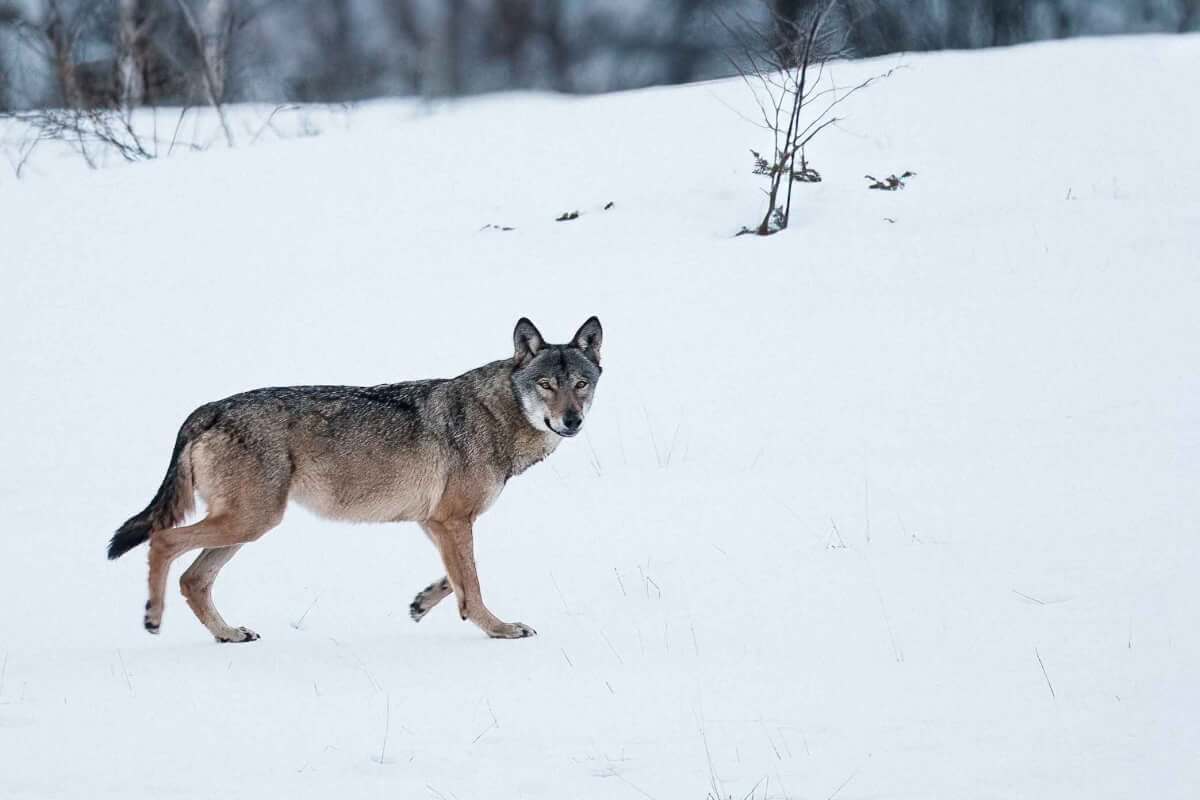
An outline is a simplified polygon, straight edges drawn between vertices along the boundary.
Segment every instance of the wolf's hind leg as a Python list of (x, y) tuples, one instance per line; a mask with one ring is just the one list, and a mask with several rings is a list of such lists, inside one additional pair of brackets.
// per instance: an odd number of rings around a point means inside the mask
[[(282, 519), (283, 505), (282, 500), (276, 510), (255, 514), (226, 512), (212, 514), (193, 525), (156, 531), (151, 534), (149, 564), (149, 599), (146, 605), (144, 624), (148, 632), (158, 633), (163, 613), (166, 584), (170, 566), (176, 558), (194, 549), (224, 549), (256, 540), (276, 525)], [(256, 634), (245, 629), (233, 629), (234, 635), (228, 638), (217, 637), (219, 641), (248, 641), (257, 638)], [(192, 572), (193, 580), (199, 575)], [(233, 556), (231, 552), (225, 559)]]
[(433, 582), (418, 593), (410, 605), (410, 615), (414, 622), (418, 622), (431, 610), (446, 597), (453, 593), (448, 577), (443, 577)]
[(241, 544), (225, 547), (204, 549), (180, 578), (180, 588), (192, 611), (219, 642), (237, 642), (252, 641), (260, 638), (256, 632), (244, 627), (235, 628), (227, 624), (213, 604), (212, 597), (212, 587), (219, 571), (240, 549)]

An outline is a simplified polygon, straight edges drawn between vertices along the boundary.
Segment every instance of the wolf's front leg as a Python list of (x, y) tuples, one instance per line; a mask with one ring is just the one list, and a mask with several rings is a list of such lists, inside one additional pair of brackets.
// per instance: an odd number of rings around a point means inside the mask
[(460, 617), (473, 622), (492, 638), (524, 638), (536, 635), (536, 630), (522, 623), (507, 623), (495, 616), (483, 603), (476, 568), (473, 549), (473, 529), (470, 521), (451, 520), (443, 522), (428, 521), (422, 525), (437, 547), (447, 571), (447, 579), (456, 598)]

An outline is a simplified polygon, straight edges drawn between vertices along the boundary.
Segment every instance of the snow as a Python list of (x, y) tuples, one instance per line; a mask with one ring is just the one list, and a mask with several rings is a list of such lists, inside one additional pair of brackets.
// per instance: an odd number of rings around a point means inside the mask
[[(2, 432), (0, 436), (0, 797), (390, 797), (473, 798), (831, 798), (1187, 798), (1200, 782), (1198, 574), (1200, 567), (1200, 327), (1196, 235), (1200, 227), (1200, 116), (1194, 96), (1200, 36), (1098, 40), (840, 64), (834, 75), (843, 86), (899, 64), (906, 68), (845, 104), (847, 119), (809, 148), (824, 183), (799, 187), (791, 230), (765, 240), (731, 235), (762, 215), (748, 150), (767, 147), (745, 85), (727, 81), (582, 99), (513, 94), (422, 109), (392, 101), (360, 106), (316, 138), (276, 140), (91, 172), (75, 161), (36, 152), (22, 181), (0, 176)], [(583, 435), (513, 482), (477, 527), (483, 594), (497, 615), (537, 627), (535, 640), (490, 641), (443, 604), (417, 626), (406, 617), (411, 596), (443, 571), (416, 526), (342, 526), (293, 509), (281, 527), (240, 553), (217, 581), (217, 607), (264, 636), (252, 646), (214, 645), (172, 584), (161, 637), (144, 634), (145, 549), (108, 564), (102, 550), (112, 530), (154, 494), (180, 420), (199, 403), (258, 385), (382, 382), (456, 373), (508, 353), (513, 322), (527, 314), (551, 340), (564, 340), (592, 313), (605, 323), (605, 373)], [(868, 192), (862, 174), (918, 173), (900, 193)]]

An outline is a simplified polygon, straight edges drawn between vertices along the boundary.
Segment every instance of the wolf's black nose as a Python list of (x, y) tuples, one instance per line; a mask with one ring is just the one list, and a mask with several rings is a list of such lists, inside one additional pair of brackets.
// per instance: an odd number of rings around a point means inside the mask
[(580, 427), (582, 423), (582, 418), (578, 416), (565, 416), (563, 422), (565, 427), (570, 431), (577, 431)]

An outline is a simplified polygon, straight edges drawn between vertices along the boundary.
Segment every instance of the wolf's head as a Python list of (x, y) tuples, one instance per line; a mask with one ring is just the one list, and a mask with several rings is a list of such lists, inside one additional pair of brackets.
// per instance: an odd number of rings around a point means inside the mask
[(515, 394), (525, 416), (535, 429), (550, 431), (562, 437), (572, 437), (578, 433), (593, 399), (595, 386), (601, 374), (600, 360), (602, 329), (597, 317), (591, 317), (582, 325), (568, 345), (548, 345), (533, 323), (525, 318), (519, 320), (514, 330), (514, 369), (512, 379)]

